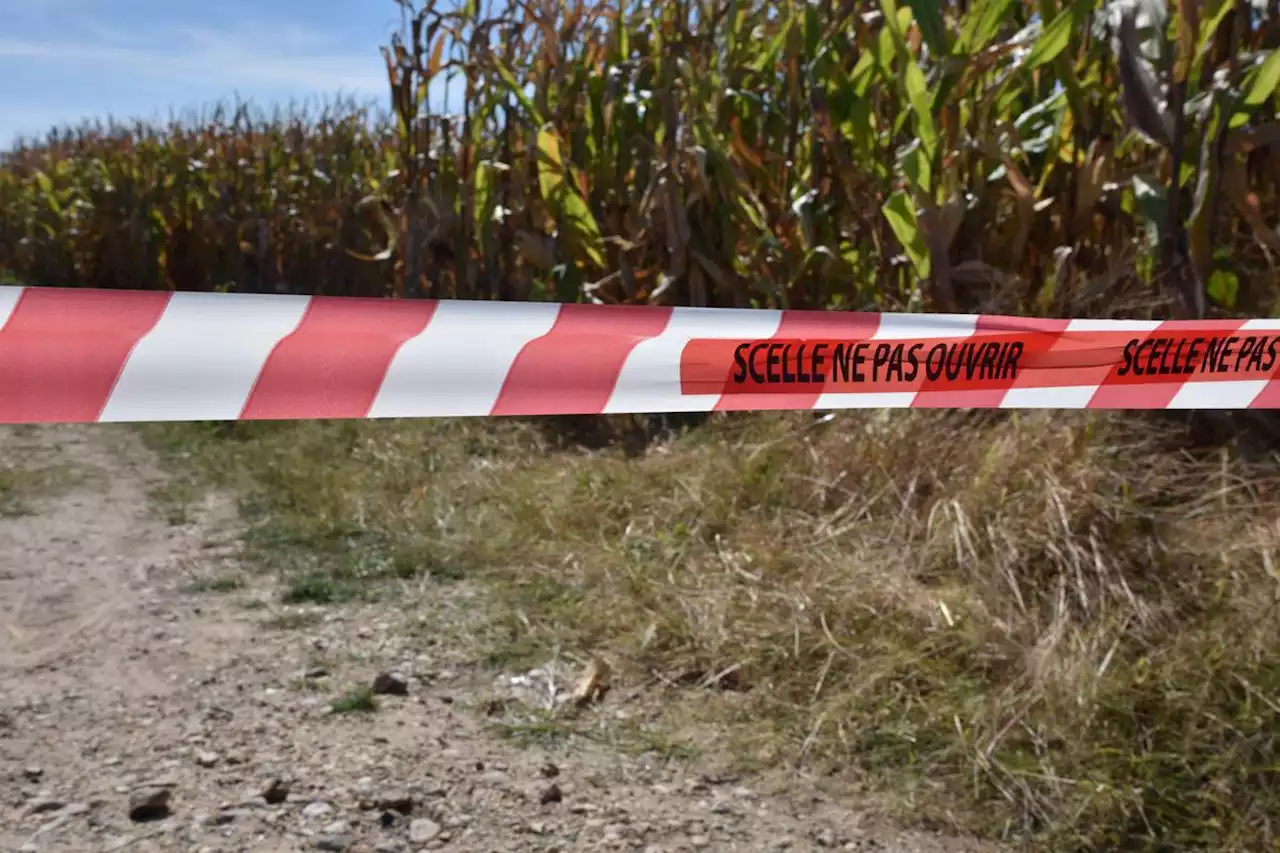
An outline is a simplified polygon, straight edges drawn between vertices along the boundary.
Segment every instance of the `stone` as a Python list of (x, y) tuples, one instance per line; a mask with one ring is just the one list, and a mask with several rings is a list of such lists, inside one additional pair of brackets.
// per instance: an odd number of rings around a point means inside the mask
[(49, 797), (42, 797), (37, 799), (28, 806), (24, 812), (28, 815), (42, 814), (59, 811), (65, 807), (67, 803), (60, 799)]
[(318, 819), (327, 816), (333, 812), (333, 808), (329, 803), (321, 801), (315, 801), (308, 804), (303, 810), (303, 816), (308, 819)]
[(563, 798), (563, 794), (559, 786), (553, 783), (541, 792), (539, 799), (540, 804), (545, 805), (562, 802)]
[(384, 672), (376, 676), (372, 685), (372, 692), (378, 695), (387, 695), (402, 696), (408, 694), (408, 679), (398, 672)]
[(378, 797), (375, 802), (375, 808), (386, 811), (398, 812), (405, 815), (410, 814), (414, 807), (414, 799), (409, 793), (402, 791), (392, 791)]
[(210, 768), (214, 766), (218, 763), (220, 757), (217, 753), (209, 751), (202, 751), (196, 755), (196, 763), (200, 766), (206, 768)]
[(424, 844), (434, 839), (440, 834), (442, 827), (434, 821), (424, 818), (413, 819), (410, 825), (409, 832), (410, 841), (415, 844)]
[(267, 804), (276, 805), (283, 803), (287, 798), (289, 794), (291, 786), (288, 781), (277, 778), (271, 781), (262, 792), (262, 797)]
[(167, 818), (171, 813), (172, 785), (147, 785), (134, 790), (130, 795), (128, 811), (129, 818), (136, 822), (147, 822)]

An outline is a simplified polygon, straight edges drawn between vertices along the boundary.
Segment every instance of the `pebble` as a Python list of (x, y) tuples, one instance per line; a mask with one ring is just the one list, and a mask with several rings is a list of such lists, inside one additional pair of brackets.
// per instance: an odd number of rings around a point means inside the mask
[(303, 810), (303, 817), (310, 819), (316, 819), (328, 816), (333, 810), (332, 806), (326, 802), (320, 801), (316, 801), (308, 804)]
[(199, 766), (206, 768), (210, 768), (216, 765), (220, 758), (218, 754), (214, 752), (199, 752), (195, 760)]
[(540, 804), (545, 805), (562, 802), (563, 798), (563, 794), (559, 786), (555, 784), (552, 784), (541, 792), (539, 799)]
[(408, 680), (401, 674), (397, 672), (382, 672), (374, 680), (372, 686), (373, 693), (380, 695), (389, 695), (402, 696), (408, 694)]
[(167, 785), (151, 785), (136, 789), (130, 796), (128, 812), (129, 818), (136, 822), (144, 822), (162, 819), (170, 815), (170, 805), (172, 793), (172, 787)]
[(375, 808), (386, 811), (392, 811), (407, 815), (412, 812), (414, 804), (413, 797), (406, 792), (397, 791), (380, 796), (376, 801)]
[(64, 808), (66, 804), (63, 800), (45, 797), (46, 798), (40, 798), (33, 802), (26, 810), (27, 815), (43, 814), (60, 810)]
[(415, 844), (424, 844), (434, 839), (441, 832), (442, 828), (438, 823), (426, 818), (420, 818), (412, 821), (409, 830), (410, 841)]
[(291, 786), (289, 782), (278, 778), (272, 780), (262, 792), (262, 797), (267, 804), (276, 805), (284, 802), (287, 798), (289, 794)]

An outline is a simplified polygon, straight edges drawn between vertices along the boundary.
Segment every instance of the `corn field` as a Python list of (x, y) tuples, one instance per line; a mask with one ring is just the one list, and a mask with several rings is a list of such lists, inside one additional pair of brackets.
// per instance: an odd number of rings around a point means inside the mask
[[(404, 28), (385, 49), (390, 110), (341, 101), (261, 115), (242, 103), (157, 127), (109, 122), (62, 130), (17, 145), (0, 164), (0, 270), (24, 282), (46, 285), (777, 307), (878, 307), (891, 310), (978, 310), (1062, 315), (1201, 316), (1224, 312), (1272, 313), (1278, 257), (1280, 0), (1179, 0), (1173, 8), (1082, 0), (882, 0), (602, 2), (472, 1), (446, 11), (401, 0)], [(433, 102), (427, 91), (446, 78), (458, 103)]]

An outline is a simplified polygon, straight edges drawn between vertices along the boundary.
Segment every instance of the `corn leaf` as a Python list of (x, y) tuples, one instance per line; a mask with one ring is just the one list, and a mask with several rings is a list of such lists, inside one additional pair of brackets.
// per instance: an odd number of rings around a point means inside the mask
[(566, 179), (565, 167), (561, 157), (559, 136), (550, 125), (545, 125), (537, 136), (539, 187), (544, 199), (553, 210), (559, 225), (572, 234), (574, 241), (598, 267), (603, 265), (603, 239), (598, 225), (588, 206), (571, 181)]
[(924, 41), (933, 57), (938, 58), (947, 53), (947, 36), (942, 7), (940, 0), (907, 0), (919, 28)]
[(1251, 111), (1266, 102), (1275, 92), (1280, 82), (1280, 50), (1273, 50), (1263, 62), (1250, 74), (1240, 106)]
[(1000, 27), (1007, 19), (1012, 0), (978, 0), (970, 9), (962, 25), (960, 38), (957, 44), (957, 53), (963, 57), (969, 57), (985, 48), (998, 31)]
[(919, 227), (914, 206), (909, 195), (904, 191), (900, 190), (889, 197), (882, 208), (883, 214), (916, 271), (919, 278), (927, 279), (931, 273), (930, 259), (924, 236)]
[(1074, 9), (1068, 8), (1062, 10), (1043, 30), (1024, 61), (1024, 67), (1028, 70), (1034, 70), (1052, 61), (1068, 46), (1075, 22)]

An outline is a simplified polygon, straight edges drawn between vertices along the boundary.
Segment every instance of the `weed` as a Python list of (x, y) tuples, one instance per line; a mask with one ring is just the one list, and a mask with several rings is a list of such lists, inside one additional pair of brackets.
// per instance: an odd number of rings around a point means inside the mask
[(338, 714), (367, 713), (377, 712), (379, 705), (370, 687), (361, 687), (353, 690), (333, 701), (330, 706), (332, 713)]
[[(291, 610), (277, 613), (264, 622), (264, 627), (273, 630), (287, 631), (298, 630), (315, 625), (320, 621), (320, 615), (312, 611), (301, 611)], [(264, 605), (253, 607), (247, 604), (245, 605), (251, 609), (261, 609)]]
[(242, 589), (245, 585), (245, 580), (242, 576), (229, 574), (195, 580), (184, 586), (182, 592), (189, 594), (216, 593), (228, 593)]
[(0, 518), (16, 518), (31, 514), (36, 500), (53, 496), (81, 480), (82, 474), (64, 465), (19, 466), (5, 464), (0, 466)]

